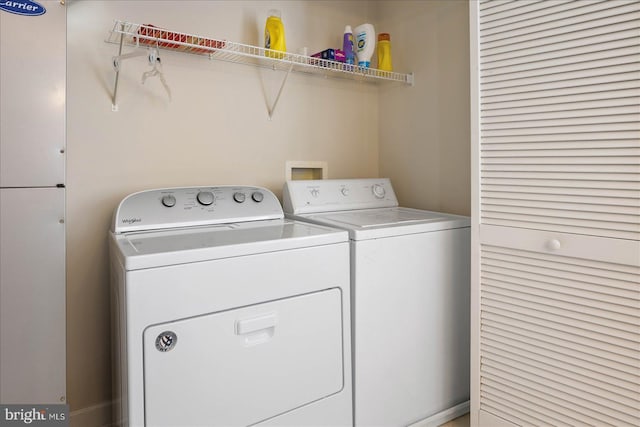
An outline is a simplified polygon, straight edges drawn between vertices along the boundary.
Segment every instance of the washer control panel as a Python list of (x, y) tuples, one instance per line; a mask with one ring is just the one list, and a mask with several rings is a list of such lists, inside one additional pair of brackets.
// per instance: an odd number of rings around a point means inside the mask
[(129, 195), (121, 202), (115, 212), (112, 227), (114, 233), (157, 230), (171, 228), (233, 223), (271, 219), (280, 219), (284, 217), (280, 203), (274, 194), (265, 188), (249, 186), (218, 186), (214, 187), (186, 187), (148, 190)]
[(398, 206), (398, 202), (390, 182), (389, 178), (377, 178), (373, 179), (318, 180), (287, 181), (283, 189), (283, 203), (285, 212), (295, 214), (313, 213), (362, 209), (393, 207)]

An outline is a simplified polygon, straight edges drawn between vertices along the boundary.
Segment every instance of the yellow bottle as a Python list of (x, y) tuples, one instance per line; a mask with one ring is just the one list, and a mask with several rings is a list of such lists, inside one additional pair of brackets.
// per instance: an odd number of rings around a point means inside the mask
[(387, 33), (380, 33), (378, 36), (378, 44), (377, 48), (378, 64), (378, 69), (385, 71), (392, 71), (393, 67), (392, 66), (391, 52), (390, 39), (390, 35)]
[[(266, 21), (265, 30), (265, 48), (286, 53), (286, 47), (284, 27), (281, 18), (280, 10), (269, 10), (269, 15)], [(282, 54), (270, 51), (266, 51), (265, 56), (282, 59), (284, 55)]]

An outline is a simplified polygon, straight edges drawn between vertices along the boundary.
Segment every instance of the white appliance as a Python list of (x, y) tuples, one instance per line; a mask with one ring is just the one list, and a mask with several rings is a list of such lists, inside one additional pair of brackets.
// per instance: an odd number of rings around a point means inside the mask
[(308, 426), (346, 426), (352, 423), (350, 328), (349, 245), (347, 232), (284, 218), (278, 199), (267, 189), (243, 186), (221, 186), (217, 187), (177, 188), (144, 191), (127, 196), (116, 210), (110, 235), (114, 348), (114, 423), (126, 426), (244, 426), (251, 425)]
[(66, 9), (58, 0), (37, 2), (0, 2), (0, 404), (66, 404), (65, 213), (65, 90), (66, 68)]
[(351, 243), (351, 259), (354, 410), (356, 426), (374, 426), (439, 425), (467, 412), (469, 408), (469, 353), (470, 219), (466, 217), (399, 207), (389, 179), (289, 181), (284, 186), (284, 208), (288, 217), (348, 230)]

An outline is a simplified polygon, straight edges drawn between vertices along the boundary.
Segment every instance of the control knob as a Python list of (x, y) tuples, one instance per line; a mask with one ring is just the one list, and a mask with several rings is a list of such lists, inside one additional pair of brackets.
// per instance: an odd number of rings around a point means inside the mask
[(246, 197), (244, 193), (239, 192), (235, 192), (233, 196), (234, 201), (235, 201), (238, 203), (242, 203), (244, 202)]
[(254, 201), (259, 203), (263, 201), (264, 196), (262, 192), (257, 191), (252, 193), (252, 198)]
[(345, 197), (349, 195), (349, 189), (345, 187), (342, 187), (340, 191), (343, 196), (345, 196)]
[(207, 206), (211, 205), (214, 201), (214, 196), (212, 192), (208, 191), (202, 191), (197, 194), (197, 201), (202, 205)]
[(386, 194), (386, 191), (383, 185), (379, 184), (374, 184), (372, 188), (373, 195), (377, 198), (380, 199), (384, 198)]
[(175, 206), (176, 202), (176, 198), (172, 195), (164, 195), (161, 200), (162, 204), (166, 207), (171, 207)]

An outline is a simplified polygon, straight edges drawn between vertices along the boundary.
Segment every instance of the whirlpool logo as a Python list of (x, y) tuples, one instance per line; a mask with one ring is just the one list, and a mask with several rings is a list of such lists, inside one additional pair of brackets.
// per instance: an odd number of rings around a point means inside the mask
[(141, 218), (137, 218), (133, 217), (135, 218), (124, 218), (120, 221), (124, 224), (132, 225), (133, 224), (141, 222), (142, 220)]
[(0, 0), (0, 10), (15, 14), (29, 16), (37, 16), (42, 15), (46, 13), (45, 7), (34, 1), (30, 0), (10, 1), (12, 0)]

